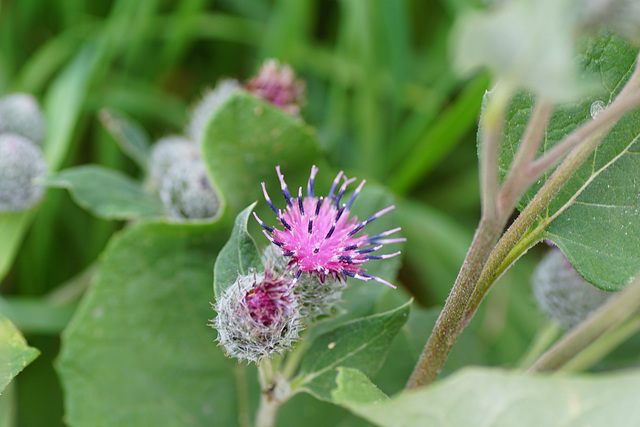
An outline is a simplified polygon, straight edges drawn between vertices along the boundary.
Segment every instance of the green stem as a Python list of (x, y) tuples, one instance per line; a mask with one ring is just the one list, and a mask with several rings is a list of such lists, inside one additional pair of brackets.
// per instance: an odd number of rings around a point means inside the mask
[(267, 394), (263, 392), (261, 396), (260, 404), (258, 410), (256, 414), (256, 418), (255, 423), (256, 427), (273, 427), (275, 424), (277, 416), (277, 413), (280, 403)]
[(284, 378), (288, 380), (292, 378), (308, 346), (306, 341), (302, 341), (298, 342), (298, 344), (286, 358), (283, 365), (282, 374)]
[(559, 371), (564, 372), (574, 372), (583, 371), (591, 367), (628, 339), (631, 336), (640, 330), (640, 315), (637, 315), (602, 336), (564, 365)]
[(455, 342), (462, 331), (460, 326), (467, 304), (491, 250), (496, 243), (507, 221), (507, 215), (500, 215), (498, 211), (497, 197), (499, 189), (498, 164), (499, 143), (501, 138), (504, 121), (505, 110), (513, 90), (509, 85), (497, 84), (486, 106), (481, 125), (480, 177), (482, 202), (482, 216), (471, 245), (451, 292), (407, 384), (406, 389), (410, 389), (431, 383), (437, 378)]
[(595, 341), (609, 331), (619, 326), (638, 313), (640, 306), (640, 275), (623, 290), (609, 300), (587, 319), (572, 330), (528, 368), (529, 372), (554, 371), (563, 367), (572, 359)]
[(484, 219), (480, 222), (471, 246), (451, 292), (411, 376), (405, 389), (410, 389), (431, 383), (436, 379), (445, 361), (461, 331), (461, 321), (470, 297), (484, 265), (490, 252), (497, 240), (504, 224)]

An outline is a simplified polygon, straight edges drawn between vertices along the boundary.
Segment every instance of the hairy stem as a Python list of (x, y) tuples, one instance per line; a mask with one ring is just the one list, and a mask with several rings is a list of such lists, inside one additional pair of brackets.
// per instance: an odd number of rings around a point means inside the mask
[(625, 341), (640, 330), (640, 315), (637, 314), (630, 319), (616, 327), (611, 329), (568, 362), (559, 370), (562, 372), (575, 372), (582, 371), (589, 368), (599, 361)]
[(586, 320), (573, 329), (555, 345), (545, 353), (529, 368), (529, 372), (552, 371), (561, 368), (588, 346), (607, 332), (622, 324), (640, 311), (640, 276), (639, 276), (623, 290), (611, 298)]
[(551, 116), (554, 105), (540, 98), (536, 103), (514, 158), (499, 194), (499, 207), (501, 212), (511, 212), (514, 208), (516, 203), (524, 192), (531, 184), (532, 180), (524, 173), (535, 158), (542, 140), (546, 126)]
[(443, 309), (407, 384), (406, 389), (412, 389), (432, 382), (437, 378), (452, 347), (461, 331), (460, 326), (467, 304), (489, 254), (497, 241), (506, 223), (506, 216), (499, 217), (497, 209), (497, 196), (499, 187), (498, 170), (498, 160), (499, 144), (503, 129), (505, 109), (512, 93), (511, 87), (498, 84), (488, 101), (481, 125), (480, 177), (482, 204), (482, 216), (469, 250)]

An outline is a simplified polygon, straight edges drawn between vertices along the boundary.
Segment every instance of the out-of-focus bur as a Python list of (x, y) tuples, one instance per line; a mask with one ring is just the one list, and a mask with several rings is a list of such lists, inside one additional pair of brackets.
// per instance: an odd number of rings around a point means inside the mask
[(237, 80), (231, 79), (225, 79), (218, 82), (215, 89), (206, 92), (200, 101), (196, 103), (192, 110), (189, 121), (185, 130), (187, 135), (196, 143), (201, 144), (205, 133), (206, 127), (213, 116), (218, 110), (222, 104), (228, 100), (231, 96), (241, 88), (240, 84)]
[(225, 348), (228, 356), (257, 363), (265, 357), (271, 357), (292, 348), (299, 337), (299, 333), (303, 327), (302, 319), (297, 298), (293, 293), (293, 284), (290, 279), (276, 273), (268, 266), (263, 273), (250, 272), (246, 275), (240, 275), (234, 283), (224, 291), (213, 306), (217, 314), (210, 325), (218, 331), (217, 341)]
[(218, 213), (220, 206), (220, 201), (207, 173), (198, 148), (192, 141), (182, 136), (170, 136), (160, 139), (152, 148), (149, 163), (147, 185), (149, 190), (158, 193), (168, 216), (175, 219), (204, 219), (213, 217)]
[(581, 322), (591, 313), (603, 304), (613, 293), (604, 291), (585, 281), (573, 267), (560, 249), (554, 247), (546, 255), (536, 268), (532, 277), (533, 294), (540, 309), (555, 322), (565, 329), (569, 329)]
[(23, 93), (16, 93), (0, 98), (0, 134), (9, 133), (23, 136), (32, 142), (37, 145), (41, 145), (43, 141), (45, 132), (45, 120), (42, 112), (37, 100), (32, 95)]
[(43, 186), (34, 181), (43, 177), (46, 171), (46, 165), (42, 152), (39, 147), (25, 137), (14, 134), (6, 133), (0, 135), (0, 212), (16, 212), (25, 210), (37, 204), (42, 198), (44, 190)]

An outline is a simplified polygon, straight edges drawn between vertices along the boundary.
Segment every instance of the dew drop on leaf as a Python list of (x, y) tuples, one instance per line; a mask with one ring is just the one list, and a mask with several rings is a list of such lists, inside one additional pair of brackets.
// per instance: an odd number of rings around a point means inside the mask
[(602, 101), (598, 100), (594, 102), (593, 102), (590, 107), (590, 114), (593, 119), (596, 119), (606, 108), (606, 104)]

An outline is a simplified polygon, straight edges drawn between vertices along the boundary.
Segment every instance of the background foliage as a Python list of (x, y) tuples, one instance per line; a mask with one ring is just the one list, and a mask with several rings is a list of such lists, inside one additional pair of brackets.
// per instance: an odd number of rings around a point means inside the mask
[[(353, 317), (388, 312), (413, 295), (416, 299), (409, 318), (397, 336), (386, 361), (372, 380), (389, 396), (403, 388), (465, 255), (478, 215), (476, 122), (488, 78), (482, 74), (464, 81), (451, 71), (448, 58), (448, 33), (456, 16), (475, 5), (472, 0), (405, 1), (190, 0), (4, 1), (0, 5), (0, 94), (22, 91), (33, 93), (43, 102), (48, 125), (45, 153), (51, 171), (92, 163), (119, 171), (138, 181), (144, 172), (121, 151), (98, 114), (105, 109), (122, 113), (139, 123), (152, 140), (182, 132), (192, 103), (221, 77), (249, 78), (265, 58), (274, 57), (289, 63), (307, 83), (307, 103), (301, 113), (309, 128), (268, 109), (269, 124), (301, 140), (302, 157), (292, 150), (279, 157), (251, 145), (255, 135), (238, 133), (250, 119), (246, 105), (256, 101), (239, 97), (217, 119), (224, 126), (211, 127), (210, 139), (221, 142), (228, 135), (248, 143), (230, 156), (255, 155), (247, 169), (213, 173), (231, 210), (216, 224), (167, 225), (161, 222), (139, 223), (124, 229), (126, 214), (106, 210), (115, 220), (99, 219), (76, 205), (67, 191), (49, 189), (42, 205), (32, 213), (0, 216), (0, 314), (7, 316), (42, 354), (15, 379), (0, 397), (0, 425), (62, 425), (64, 409), (60, 376), (77, 369), (74, 381), (83, 382), (83, 374), (98, 364), (112, 384), (101, 384), (108, 393), (122, 381), (130, 381), (132, 394), (153, 382), (156, 394), (147, 404), (157, 408), (179, 407), (185, 417), (166, 421), (207, 425), (212, 408), (186, 398), (195, 389), (218, 407), (236, 405), (247, 420), (258, 403), (254, 369), (241, 369), (214, 345), (215, 332), (205, 326), (213, 293), (211, 285), (215, 256), (231, 233), (234, 215), (260, 197), (259, 180), (276, 189), (275, 164), (281, 163), (290, 185), (301, 185), (312, 161), (321, 166), (318, 184), (342, 168), (347, 175), (367, 179), (372, 194), (362, 196), (361, 217), (381, 203), (396, 199), (397, 218), (407, 238), (402, 262), (380, 273), (392, 277), (398, 267), (401, 291), (392, 292), (380, 287), (353, 285), (346, 296)], [(537, 248), (504, 275), (454, 349), (444, 374), (469, 365), (516, 366), (544, 321), (533, 305), (528, 279), (540, 253)], [(341, 408), (300, 394), (281, 409), (279, 425), (293, 425), (303, 419), (321, 424), (361, 425), (365, 422)], [(121, 412), (107, 413), (66, 393), (68, 421), (91, 424), (96, 418), (115, 424), (138, 409), (126, 406), (128, 395), (111, 396)], [(175, 377), (149, 379), (144, 373), (150, 362), (155, 369), (185, 378), (183, 401), (173, 401)], [(110, 352), (96, 351), (95, 347), (66, 348), (53, 368), (60, 351), (60, 333), (67, 339), (84, 337), (73, 345), (100, 341)], [(634, 348), (621, 349), (604, 363), (608, 367), (638, 362)], [(153, 325), (123, 339), (100, 327), (102, 322), (128, 329), (137, 324)], [(224, 163), (225, 147), (212, 143), (204, 147), (212, 169), (219, 172), (216, 162)], [(251, 399), (239, 402), (231, 391), (245, 387)], [(126, 378), (116, 377), (110, 367), (129, 365)], [(73, 353), (82, 354), (88, 365), (69, 365)], [(217, 414), (225, 423), (236, 419), (235, 411)], [(114, 313), (108, 309), (114, 295), (123, 295)], [(177, 290), (171, 284), (174, 278), (191, 286)], [(139, 208), (154, 217), (153, 202)], [(180, 342), (167, 340), (164, 334), (185, 336)], [(170, 309), (159, 313), (154, 306), (171, 303)], [(208, 363), (216, 369), (201, 373), (200, 367)], [(63, 188), (68, 174), (55, 177)], [(263, 133), (263, 128), (248, 127), (250, 132)], [(211, 382), (200, 381), (204, 375), (217, 379)], [(171, 364), (177, 359), (186, 361), (178, 367)], [(137, 290), (122, 285), (137, 282)], [(84, 320), (69, 322), (73, 314)], [(374, 184), (383, 183), (390, 193)]]

